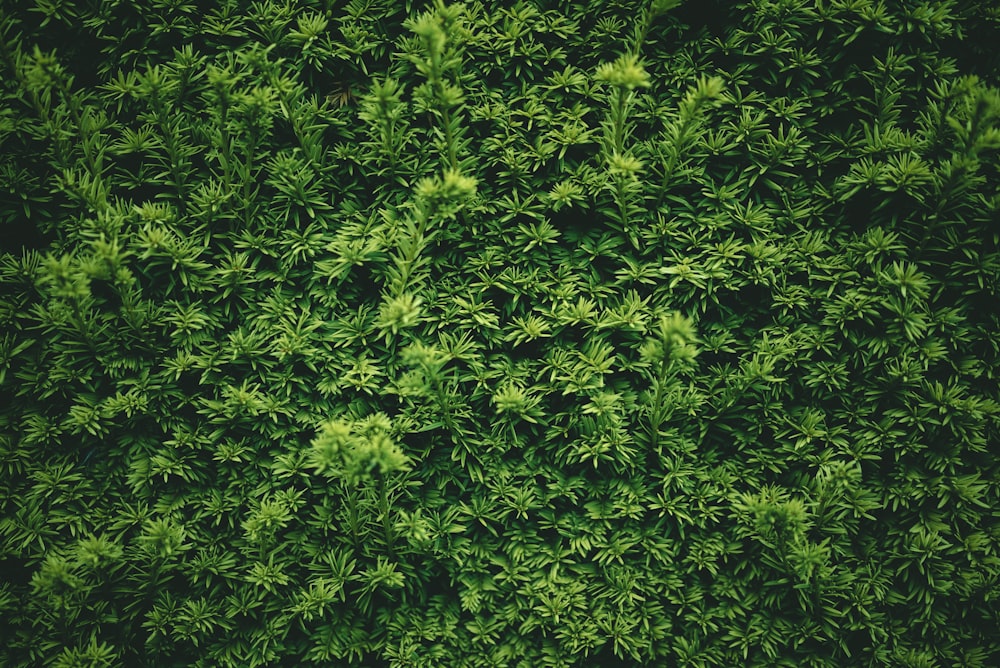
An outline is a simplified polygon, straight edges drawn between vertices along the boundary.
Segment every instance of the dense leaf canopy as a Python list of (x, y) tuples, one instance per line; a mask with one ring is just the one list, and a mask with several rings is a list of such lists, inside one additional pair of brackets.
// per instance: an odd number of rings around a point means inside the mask
[(994, 667), (999, 665), (1000, 427), (1000, 10), (978, 0), (526, 0), (445, 5), (383, 0), (122, 0), (91, 2), (9, 0), (0, 15), (0, 666), (335, 666)]

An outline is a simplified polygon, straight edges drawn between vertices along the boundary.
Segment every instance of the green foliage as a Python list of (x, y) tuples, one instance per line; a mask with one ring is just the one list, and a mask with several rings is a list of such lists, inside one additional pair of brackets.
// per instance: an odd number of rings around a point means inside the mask
[(996, 602), (1000, 591), (1000, 386), (1000, 158), (998, 12), (974, 1), (641, 1), (412, 3), (381, 0), (156, 1), (98, 3), (15, 0), (0, 13), (0, 238), (0, 666), (823, 666), (997, 666)]

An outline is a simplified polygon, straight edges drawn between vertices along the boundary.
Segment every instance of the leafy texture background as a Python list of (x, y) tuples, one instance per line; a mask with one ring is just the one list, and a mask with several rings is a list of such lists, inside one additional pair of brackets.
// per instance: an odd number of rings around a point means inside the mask
[(11, 0), (0, 11), (0, 238), (0, 666), (842, 666), (974, 667), (1000, 664), (998, 481), (1000, 209), (1000, 14), (986, 2), (822, 0), (410, 3), (391, 0), (215, 2), (128, 0), (101, 3)]

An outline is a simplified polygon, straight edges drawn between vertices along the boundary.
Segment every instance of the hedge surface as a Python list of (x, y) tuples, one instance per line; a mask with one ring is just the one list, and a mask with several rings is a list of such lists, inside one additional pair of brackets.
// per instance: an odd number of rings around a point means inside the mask
[(617, 666), (994, 667), (1000, 664), (1000, 402), (1000, 56), (1000, 9), (973, 0), (529, 1), (429, 5), (392, 0), (8, 1), (0, 9), (0, 332), (0, 666)]

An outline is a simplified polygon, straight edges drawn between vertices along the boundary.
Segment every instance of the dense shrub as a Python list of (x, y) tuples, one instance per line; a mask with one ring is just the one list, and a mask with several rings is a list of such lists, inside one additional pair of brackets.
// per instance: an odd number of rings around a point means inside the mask
[(998, 484), (1000, 185), (1000, 11), (973, 0), (534, 1), (420, 5), (392, 0), (72, 1), (5, 2), (1, 15), (0, 255), (0, 666), (830, 666), (986, 667), (1000, 665)]

